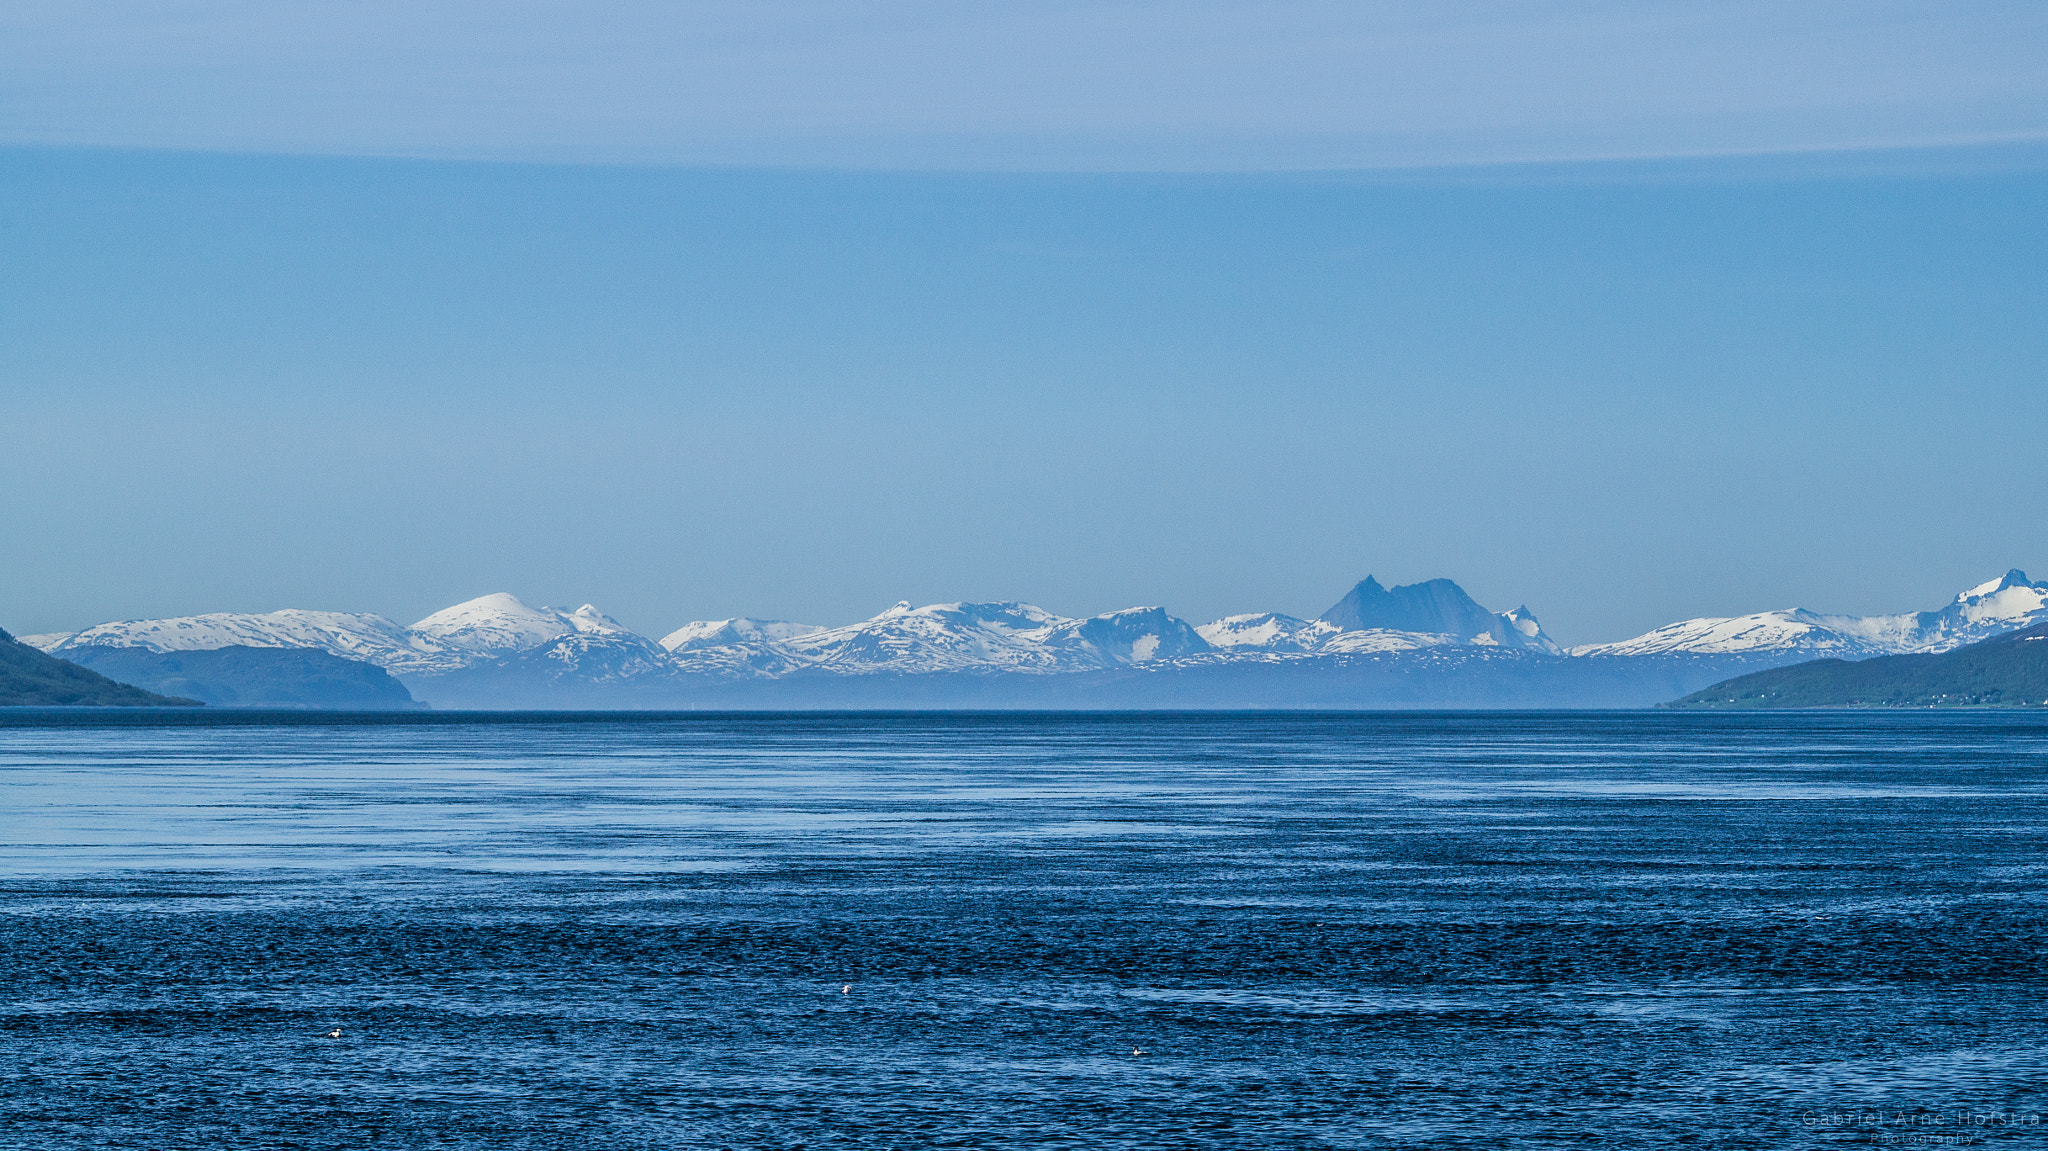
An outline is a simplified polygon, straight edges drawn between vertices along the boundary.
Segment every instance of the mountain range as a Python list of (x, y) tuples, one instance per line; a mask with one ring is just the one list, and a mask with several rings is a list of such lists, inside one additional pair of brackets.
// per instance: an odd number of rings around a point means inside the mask
[(838, 627), (750, 618), (690, 622), (656, 641), (635, 633), (590, 605), (569, 609), (531, 606), (509, 594), (486, 595), (404, 626), (382, 616), (296, 609), (105, 623), (79, 632), (24, 637), (24, 642), (60, 657), (95, 663), (111, 648), (166, 653), (239, 647), (310, 649), (383, 668), (423, 701), (442, 707), (957, 706), (1641, 706), (1671, 699), (1733, 675), (1823, 657), (1850, 658), (1948, 650), (2048, 619), (2048, 586), (2014, 570), (1931, 611), (1885, 616), (1828, 615), (1797, 609), (1674, 623), (1626, 641), (1565, 649), (1550, 638), (1529, 608), (1489, 611), (1448, 578), (1389, 588), (1368, 576), (1314, 620), (1270, 612), (1234, 615), (1197, 626), (1152, 606), (1076, 618), (1017, 602), (895, 605), (867, 619)]

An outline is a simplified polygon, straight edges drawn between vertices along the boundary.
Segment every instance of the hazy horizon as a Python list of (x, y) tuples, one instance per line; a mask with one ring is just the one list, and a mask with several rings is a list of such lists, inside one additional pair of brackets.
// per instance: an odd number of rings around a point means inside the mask
[(1527, 604), (1563, 643), (1613, 641), (1677, 619), (1796, 607), (1859, 614), (1928, 609), (2012, 567), (2048, 575), (2048, 464), (2025, 430), (2048, 418), (2048, 9), (2021, 4), (1269, 5), (1076, 4), (1000, 11), (897, 2), (855, 17), (818, 5), (266, 5), (196, 1), (0, 15), (0, 375), (13, 561), (0, 574), (0, 627), (33, 634), (122, 619), (309, 606), (411, 619), (489, 591), (562, 606), (592, 602), (642, 633), (734, 614), (845, 623), (897, 602), (1021, 599), (1073, 616), (1153, 603), (1196, 622), (1253, 610), (1315, 615), (1366, 573), (1396, 584), (1447, 576), (1497, 611)]

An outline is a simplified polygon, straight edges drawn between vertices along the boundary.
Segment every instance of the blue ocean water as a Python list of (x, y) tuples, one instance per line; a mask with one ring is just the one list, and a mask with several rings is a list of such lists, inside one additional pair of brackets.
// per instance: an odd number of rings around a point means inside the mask
[(1151, 714), (528, 716), (17, 712), (0, 716), (0, 1147), (743, 1148), (2048, 1145), (2048, 717), (2018, 713), (1162, 715)]

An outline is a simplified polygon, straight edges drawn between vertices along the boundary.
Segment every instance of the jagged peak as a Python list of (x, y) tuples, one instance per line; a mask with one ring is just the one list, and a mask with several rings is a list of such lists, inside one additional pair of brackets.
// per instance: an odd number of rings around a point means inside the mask
[(1965, 590), (1957, 595), (1955, 602), (1960, 604), (2017, 587), (2021, 587), (2038, 590), (2048, 590), (2048, 583), (2039, 584), (2032, 582), (2024, 571), (2013, 567), (2003, 577), (1989, 581)]

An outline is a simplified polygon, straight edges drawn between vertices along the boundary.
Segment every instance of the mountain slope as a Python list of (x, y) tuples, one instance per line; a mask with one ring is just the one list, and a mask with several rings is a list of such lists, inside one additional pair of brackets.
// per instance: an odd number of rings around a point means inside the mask
[(1860, 633), (1839, 624), (1859, 617), (1825, 617), (1800, 608), (1734, 617), (1705, 617), (1676, 622), (1624, 641), (1575, 647), (1571, 654), (1585, 656), (1645, 656), (1684, 653), (1722, 655), (1740, 653), (1780, 653), (1788, 657), (1817, 657), (1864, 658), (1898, 650), (1872, 634), (1880, 629), (1866, 628)]
[(0, 706), (122, 706), (131, 707), (200, 706), (197, 700), (163, 696), (126, 684), (19, 643), (0, 629)]
[(1179, 659), (1211, 651), (1211, 646), (1192, 626), (1157, 607), (1139, 607), (1066, 622), (1049, 627), (1037, 641), (1057, 657), (1062, 669), (1127, 666)]
[(1855, 662), (1829, 659), (1759, 672), (1718, 683), (1672, 702), (1671, 707), (1741, 709), (1820, 707), (2041, 706), (2048, 706), (2048, 622), (1947, 652), (1884, 656)]
[(387, 710), (412, 709), (419, 706), (404, 686), (384, 669), (363, 661), (344, 659), (323, 650), (244, 646), (165, 652), (136, 647), (87, 646), (66, 652), (69, 658), (93, 671), (164, 694), (181, 696), (220, 706)]

